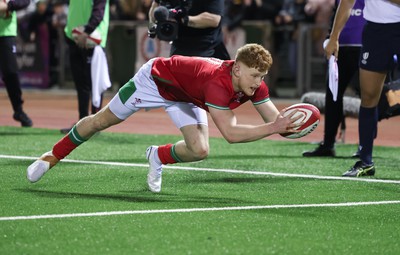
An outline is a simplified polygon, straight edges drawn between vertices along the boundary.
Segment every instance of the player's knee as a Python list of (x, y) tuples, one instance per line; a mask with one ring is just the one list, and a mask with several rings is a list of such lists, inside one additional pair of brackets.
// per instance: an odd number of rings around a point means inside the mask
[(374, 96), (366, 96), (361, 99), (361, 105), (362, 107), (371, 108), (376, 106), (377, 104), (378, 106), (379, 98), (375, 98)]
[(208, 157), (209, 153), (209, 146), (205, 145), (201, 145), (203, 146), (197, 146), (191, 149), (192, 153), (193, 153), (193, 157), (197, 159), (198, 160), (202, 160)]

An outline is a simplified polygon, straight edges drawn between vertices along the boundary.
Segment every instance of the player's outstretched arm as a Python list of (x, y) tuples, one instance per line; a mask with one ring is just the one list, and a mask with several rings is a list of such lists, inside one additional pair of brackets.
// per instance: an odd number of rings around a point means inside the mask
[(299, 118), (292, 118), (296, 111), (285, 117), (282, 116), (283, 111), (271, 122), (259, 125), (254, 125), (238, 124), (236, 117), (232, 110), (222, 110), (213, 108), (209, 108), (210, 115), (223, 136), (229, 143), (239, 143), (255, 141), (263, 138), (273, 134), (289, 132), (297, 132), (295, 129), (304, 123), (294, 124)]
[(254, 106), (264, 121), (265, 123), (272, 122), (277, 118), (280, 113), (278, 109), (276, 107), (272, 102), (273, 101), (267, 101), (267, 102), (260, 104)]

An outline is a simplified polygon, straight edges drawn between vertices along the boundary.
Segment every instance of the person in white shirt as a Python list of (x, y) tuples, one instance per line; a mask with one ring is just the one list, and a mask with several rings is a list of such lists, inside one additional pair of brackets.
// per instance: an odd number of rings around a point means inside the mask
[[(375, 174), (375, 166), (372, 159), (373, 141), (377, 131), (378, 113), (377, 107), (386, 76), (389, 70), (391, 70), (395, 64), (393, 56), (395, 55), (400, 56), (400, 0), (365, 0), (364, 17), (367, 21), (362, 36), (362, 48), (360, 54), (359, 66), (360, 72), (360, 81), (361, 103), (359, 114), (359, 140), (360, 160), (356, 162), (354, 166), (344, 173), (343, 176), (353, 177), (370, 176)], [(341, 32), (351, 13), (351, 10), (356, 0), (342, 0), (339, 5), (338, 9), (330, 36), (330, 40), (325, 49), (326, 57), (329, 58), (332, 54), (337, 57), (339, 48), (338, 39)]]

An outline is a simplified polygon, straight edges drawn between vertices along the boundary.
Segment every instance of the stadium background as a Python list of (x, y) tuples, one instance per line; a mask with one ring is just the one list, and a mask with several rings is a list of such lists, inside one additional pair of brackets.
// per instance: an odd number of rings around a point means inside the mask
[[(34, 127), (41, 128), (59, 129), (71, 125), (77, 118), (77, 104), (74, 90), (52, 90), (40, 91), (34, 90), (25, 92), (24, 96), (26, 109), (34, 121)], [(105, 132), (121, 132), (141, 134), (180, 134), (167, 115), (162, 109), (158, 109), (147, 112), (141, 111), (126, 121), (116, 126), (110, 128)], [(398, 141), (400, 126), (400, 117), (395, 117), (390, 119), (379, 122), (378, 135), (374, 145), (393, 146), (398, 146)], [(12, 126), (19, 127), (19, 123), (13, 120), (11, 115), (12, 109), (4, 90), (0, 90), (0, 125), (5, 126)], [(235, 110), (239, 123), (262, 123), (262, 121), (257, 113), (249, 103)], [(351, 144), (357, 144), (358, 138), (358, 124), (357, 119), (347, 118), (347, 126), (345, 142)], [(313, 142), (317, 142), (321, 140), (323, 136), (324, 124), (322, 115), (321, 122), (315, 131), (309, 135), (298, 140), (300, 141)], [(298, 103), (300, 99), (272, 99), (279, 109), (294, 103)], [(220, 133), (216, 128), (211, 119), (209, 122), (211, 137), (221, 137)], [(266, 138), (272, 140), (286, 140), (278, 135), (274, 135)], [(107, 92), (105, 101), (108, 102), (114, 93)]]
[[(68, 49), (62, 40), (60, 40), (59, 54), (60, 64), (54, 68), (59, 72), (57, 84), (50, 88), (48, 74), (50, 67), (48, 61), (43, 61), (48, 57), (47, 46), (45, 40), (46, 29), (43, 29), (39, 40), (33, 43), (25, 42), (19, 38), (18, 60), (21, 70), (21, 79), (24, 89), (23, 93), (26, 111), (34, 121), (34, 127), (58, 129), (72, 125), (77, 119), (77, 102), (66, 53)], [(107, 103), (117, 91), (135, 72), (147, 59), (157, 56), (167, 56), (169, 49), (168, 43), (147, 38), (147, 22), (133, 22), (111, 21), (107, 50), (112, 88), (106, 94), (105, 100)], [(280, 98), (273, 98), (273, 102), (281, 109), (291, 104), (300, 102), (300, 98), (303, 93), (311, 91), (324, 91), (326, 63), (323, 56), (319, 55), (315, 43), (315, 34), (325, 33), (326, 27), (322, 27), (315, 24), (306, 24), (301, 30), (298, 42), (298, 54), (296, 76), (291, 75), (289, 69), (286, 55), (277, 55), (272, 51), (274, 59), (281, 59), (275, 62), (279, 70), (279, 77), (275, 79), (273, 84)], [(110, 132), (123, 132), (145, 134), (180, 134), (163, 110), (154, 110), (149, 113), (140, 112), (127, 121), (108, 130)], [(232, 56), (236, 49), (247, 42), (258, 42), (270, 50), (273, 39), (272, 25), (268, 22), (246, 21), (241, 28), (236, 29), (229, 38), (225, 38), (228, 49)], [(384, 120), (379, 123), (378, 136), (374, 144), (379, 145), (395, 146), (400, 128), (400, 118), (396, 117), (389, 120)], [(0, 86), (0, 125), (13, 126), (20, 126), (12, 118), (12, 110), (4, 88)], [(239, 122), (252, 123), (261, 123), (261, 119), (248, 103), (236, 110)], [(358, 125), (356, 119), (347, 118), (346, 143), (357, 144)], [(318, 128), (310, 135), (301, 139), (302, 141), (315, 142), (322, 140), (323, 134), (323, 115)], [(222, 136), (210, 120), (210, 136), (217, 137)], [(267, 139), (277, 140), (284, 139), (278, 135), (273, 135)], [(281, 50), (281, 54), (287, 51)]]

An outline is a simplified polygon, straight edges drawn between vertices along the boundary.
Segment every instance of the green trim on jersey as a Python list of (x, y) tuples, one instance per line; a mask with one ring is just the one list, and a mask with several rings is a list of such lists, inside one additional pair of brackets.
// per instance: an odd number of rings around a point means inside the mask
[[(69, 8), (67, 22), (66, 26), (64, 31), (67, 37), (72, 40), (72, 30), (77, 27), (86, 25), (90, 18), (92, 11), (93, 5), (93, 1), (89, 0), (69, 0)], [(103, 19), (100, 23), (96, 29), (101, 35), (102, 40), (100, 45), (104, 48), (106, 47), (107, 37), (109, 25), (109, 0), (107, 0), (104, 13)]]
[(206, 102), (205, 104), (206, 106), (221, 110), (230, 110), (230, 108), (228, 107), (223, 107), (219, 106), (209, 103)]
[(78, 146), (87, 141), (87, 139), (82, 138), (79, 134), (76, 129), (76, 125), (74, 125), (72, 129), (69, 133), (68, 135), (71, 141), (76, 145), (78, 145)]
[(266, 98), (266, 99), (260, 101), (254, 102), (253, 101), (253, 105), (259, 105), (266, 102), (270, 101), (270, 98)]
[(165, 79), (155, 75), (152, 75), (153, 79), (156, 79), (164, 83), (168, 84), (172, 84), (173, 82), (170, 80)]
[(11, 17), (7, 18), (0, 18), (0, 35), (1, 37), (8, 36), (17, 36), (17, 16), (15, 11), (14, 11), (12, 12), (11, 13)]
[(129, 80), (126, 84), (121, 87), (118, 93), (119, 97), (123, 104), (125, 104), (127, 100), (131, 97), (136, 90), (137, 90), (135, 84), (133, 80)]

